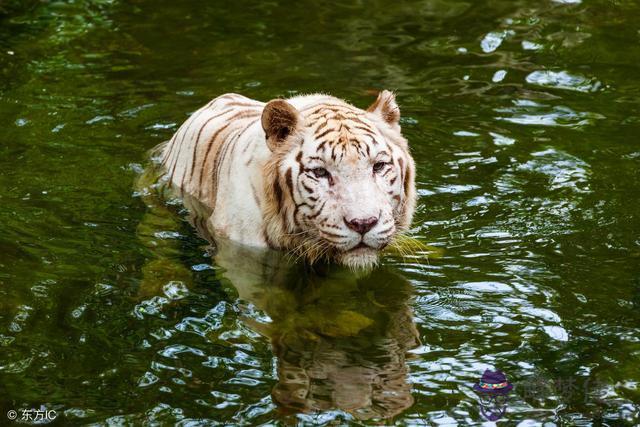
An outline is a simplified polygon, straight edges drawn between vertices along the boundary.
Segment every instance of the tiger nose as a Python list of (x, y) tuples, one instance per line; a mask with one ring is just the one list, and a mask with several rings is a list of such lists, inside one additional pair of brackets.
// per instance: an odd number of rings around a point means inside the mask
[(358, 218), (350, 220), (344, 219), (344, 221), (347, 227), (363, 235), (373, 228), (378, 222), (378, 217), (370, 217), (368, 218)]

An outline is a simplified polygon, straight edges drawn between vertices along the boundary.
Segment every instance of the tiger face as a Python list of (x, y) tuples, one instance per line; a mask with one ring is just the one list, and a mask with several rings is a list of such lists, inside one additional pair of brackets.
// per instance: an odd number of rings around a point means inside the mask
[(415, 204), (414, 162), (409, 153), (407, 142), (401, 135), (399, 123), (399, 110), (392, 92), (383, 91), (366, 112), (336, 99), (298, 109), (284, 100), (274, 100), (267, 104), (262, 115), (262, 124), (272, 156), (266, 167), (266, 191), (272, 195), (268, 204), (269, 215), (265, 233), (268, 240), (311, 260), (327, 257), (354, 269), (371, 267), (377, 263), (379, 253), (398, 233), (409, 228)]

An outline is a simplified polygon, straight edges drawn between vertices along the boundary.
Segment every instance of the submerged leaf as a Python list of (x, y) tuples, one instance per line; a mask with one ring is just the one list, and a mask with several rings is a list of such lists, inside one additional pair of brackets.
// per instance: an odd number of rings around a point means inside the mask
[(324, 324), (319, 325), (320, 332), (324, 335), (332, 337), (348, 337), (357, 335), (359, 332), (372, 324), (373, 320), (359, 313), (349, 310), (339, 312), (335, 319), (329, 320)]

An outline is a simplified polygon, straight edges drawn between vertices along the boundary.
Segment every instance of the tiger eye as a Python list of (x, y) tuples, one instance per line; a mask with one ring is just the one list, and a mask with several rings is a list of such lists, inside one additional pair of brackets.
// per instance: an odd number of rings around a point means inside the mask
[(316, 168), (312, 169), (312, 173), (313, 173), (315, 177), (320, 178), (328, 178), (330, 177), (330, 173), (324, 168), (318, 167), (320, 168)]
[(373, 171), (374, 173), (378, 173), (381, 172), (388, 163), (384, 162), (378, 162), (373, 165)]

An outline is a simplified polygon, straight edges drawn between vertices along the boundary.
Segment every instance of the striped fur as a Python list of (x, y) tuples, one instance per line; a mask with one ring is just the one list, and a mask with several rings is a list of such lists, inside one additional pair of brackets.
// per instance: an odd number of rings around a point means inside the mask
[[(216, 235), (254, 246), (267, 246), (286, 250), (312, 261), (321, 258), (332, 259), (355, 268), (366, 267), (375, 264), (379, 250), (386, 246), (396, 235), (409, 227), (415, 206), (414, 162), (409, 153), (407, 141), (400, 134), (399, 111), (392, 93), (384, 90), (366, 112), (331, 96), (318, 94), (262, 103), (237, 94), (222, 95), (195, 112), (159, 150), (164, 173), (171, 185), (213, 209), (209, 221)], [(353, 227), (365, 220), (376, 224), (368, 231)]]

